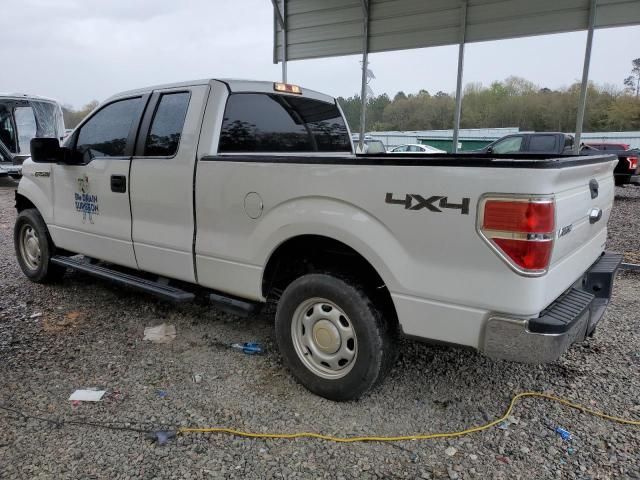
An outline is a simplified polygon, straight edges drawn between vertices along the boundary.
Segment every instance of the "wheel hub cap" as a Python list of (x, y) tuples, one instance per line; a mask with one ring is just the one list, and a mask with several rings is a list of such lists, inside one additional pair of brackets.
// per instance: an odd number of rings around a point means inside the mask
[(25, 264), (31, 270), (35, 270), (39, 267), (41, 255), (40, 242), (37, 234), (34, 228), (30, 225), (26, 224), (22, 228), (20, 232), (20, 253)]
[(324, 353), (333, 354), (337, 352), (341, 343), (340, 336), (338, 330), (329, 320), (321, 319), (314, 324), (313, 329), (313, 338), (319, 349)]
[(301, 303), (294, 313), (291, 325), (291, 332), (293, 345), (298, 356), (305, 367), (321, 378), (330, 379), (338, 379), (347, 375), (355, 364), (358, 348), (356, 333), (351, 321), (343, 310), (336, 304), (326, 299), (320, 298), (311, 298)]

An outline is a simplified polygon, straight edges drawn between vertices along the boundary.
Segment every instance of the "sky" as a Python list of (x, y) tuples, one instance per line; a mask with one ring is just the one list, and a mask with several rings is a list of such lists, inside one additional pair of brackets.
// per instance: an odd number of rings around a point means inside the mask
[[(281, 68), (272, 63), (273, 22), (271, 0), (108, 0), (3, 0), (0, 21), (0, 92), (20, 92), (51, 97), (77, 109), (94, 99), (100, 101), (120, 91), (152, 85), (201, 78), (248, 78), (262, 80), (280, 80)], [(474, 43), (466, 45), (464, 83), (477, 82), (487, 85), (512, 75), (521, 76), (543, 87), (561, 88), (581, 79), (586, 31), (491, 42)], [(391, 96), (401, 90), (408, 93), (420, 90), (454, 92), (456, 79), (457, 45), (426, 49), (370, 54), (370, 67), (376, 76), (370, 85), (375, 94), (387, 93)], [(632, 59), (640, 56), (640, 26), (597, 30), (594, 35), (590, 79), (598, 83), (608, 83), (621, 88), (623, 79), (629, 75)], [(360, 91), (360, 55), (288, 62), (288, 81), (335, 96), (350, 96)]]

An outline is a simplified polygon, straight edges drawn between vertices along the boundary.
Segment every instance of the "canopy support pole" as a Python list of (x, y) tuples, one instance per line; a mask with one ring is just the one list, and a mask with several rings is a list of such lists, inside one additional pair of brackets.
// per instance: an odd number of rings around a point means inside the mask
[(597, 0), (590, 0), (589, 20), (588, 27), (586, 45), (582, 76), (580, 95), (577, 114), (574, 145), (574, 153), (579, 155), (586, 105), (586, 100), (588, 88), (588, 84), (592, 45), (597, 5)]
[(364, 152), (364, 139), (366, 116), (367, 94), (367, 80), (368, 58), (368, 44), (369, 6), (369, 0), (362, 0), (363, 20), (363, 37), (362, 60), (361, 100), (360, 124), (359, 141), (357, 150), (360, 152)]
[(281, 31), (281, 56), (282, 78), (282, 82), (285, 83), (287, 82), (287, 31), (285, 19), (286, 17), (286, 0), (282, 0), (282, 12), (280, 9), (278, 0), (271, 0), (276, 15), (276, 19), (280, 27)]
[(452, 152), (456, 154), (458, 144), (460, 121), (461, 114), (462, 94), (463, 71), (464, 61), (464, 55), (466, 35), (467, 13), (467, 2), (463, 1), (460, 6), (461, 12), (461, 17), (460, 36), (458, 58), (457, 73), (456, 96), (456, 102), (454, 116), (454, 122)]

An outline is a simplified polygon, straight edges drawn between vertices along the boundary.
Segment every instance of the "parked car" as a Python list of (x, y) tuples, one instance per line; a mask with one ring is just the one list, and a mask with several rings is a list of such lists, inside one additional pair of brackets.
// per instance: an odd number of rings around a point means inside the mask
[[(69, 268), (176, 301), (190, 301), (206, 291), (209, 300), (225, 309), (246, 314), (258, 311), (269, 301), (276, 305), (275, 336), (285, 364), (299, 382), (315, 393), (334, 400), (349, 400), (360, 396), (381, 381), (395, 363), (397, 335), (469, 346), (495, 358), (534, 363), (554, 361), (573, 343), (593, 333), (610, 300), (613, 278), (622, 256), (603, 252), (614, 195), (613, 170), (616, 156), (565, 157), (554, 154), (518, 158), (420, 155), (354, 154), (348, 127), (334, 98), (289, 84), (232, 80), (204, 80), (138, 89), (113, 96), (82, 121), (61, 147), (55, 138), (34, 139), (16, 195), (15, 251), (21, 270), (34, 282), (55, 281)], [(76, 253), (101, 262), (85, 262)]]
[(23, 161), (30, 156), (30, 139), (37, 137), (46, 137), (62, 139), (64, 135), (64, 125), (61, 106), (53, 100), (40, 97), (21, 94), (0, 95), (0, 176), (5, 175), (19, 178)]
[[(499, 139), (479, 150), (462, 152), (464, 153), (501, 154), (540, 154), (574, 155), (574, 137), (568, 134), (556, 132), (540, 132), (538, 133), (527, 133), (511, 134)], [(614, 171), (615, 185), (631, 184), (640, 184), (640, 167), (638, 163), (638, 152), (626, 150), (612, 150), (608, 149), (605, 153), (616, 155), (619, 160)], [(580, 150), (580, 155), (599, 155), (604, 153), (591, 145), (583, 144)]]
[(446, 151), (438, 149), (429, 145), (419, 144), (407, 144), (405, 145), (401, 145), (393, 148), (388, 151), (390, 153), (425, 153), (430, 154), (443, 153), (447, 153)]
[(618, 143), (587, 143), (586, 145), (597, 150), (618, 155), (619, 162), (614, 172), (617, 185), (631, 184), (640, 186), (640, 149), (630, 149), (630, 144)]
[(605, 151), (616, 151), (623, 150), (621, 151), (630, 150), (630, 144), (621, 143), (603, 142), (599, 143), (589, 142), (585, 142), (585, 145), (598, 150)]

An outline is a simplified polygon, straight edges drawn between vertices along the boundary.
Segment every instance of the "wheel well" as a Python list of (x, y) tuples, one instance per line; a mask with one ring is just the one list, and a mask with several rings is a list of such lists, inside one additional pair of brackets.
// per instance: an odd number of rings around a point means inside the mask
[(376, 270), (364, 257), (351, 247), (337, 240), (317, 235), (302, 235), (288, 240), (283, 243), (274, 251), (269, 259), (264, 272), (262, 286), (263, 296), (269, 300), (277, 300), (289, 284), (297, 278), (308, 273), (331, 273), (344, 278), (355, 280), (364, 287), (372, 299), (389, 319), (397, 323), (397, 317), (390, 293), (384, 282)]
[(17, 193), (15, 195), (15, 202), (16, 200), (15, 208), (17, 209), (18, 213), (23, 211), (23, 210), (31, 208), (36, 209), (35, 205), (27, 198), (24, 196)]

